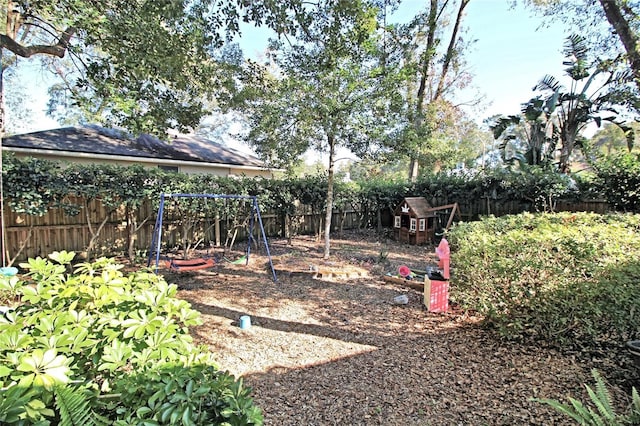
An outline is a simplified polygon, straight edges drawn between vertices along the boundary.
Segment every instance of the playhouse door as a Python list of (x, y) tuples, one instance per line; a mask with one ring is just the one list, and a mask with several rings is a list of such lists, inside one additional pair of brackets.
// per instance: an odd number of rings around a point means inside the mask
[(410, 230), (409, 232), (410, 224), (410, 216), (406, 214), (402, 214), (401, 217), (400, 238), (398, 239), (402, 242), (410, 242)]

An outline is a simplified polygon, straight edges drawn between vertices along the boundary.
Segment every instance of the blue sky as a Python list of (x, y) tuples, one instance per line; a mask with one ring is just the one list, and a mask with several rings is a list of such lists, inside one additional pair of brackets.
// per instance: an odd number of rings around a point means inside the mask
[[(549, 74), (561, 78), (563, 74), (563, 59), (562, 49), (568, 33), (563, 26), (558, 23), (545, 27), (539, 17), (535, 17), (531, 11), (521, 6), (510, 8), (508, 0), (472, 0), (467, 7), (466, 25), (469, 29), (469, 36), (478, 39), (468, 57), (468, 62), (475, 76), (474, 84), (492, 103), (479, 113), (485, 117), (498, 113), (511, 114), (519, 112), (521, 103), (528, 101), (534, 94), (532, 88), (544, 75)], [(420, 2), (411, 0), (406, 3), (419, 4)]]
[[(475, 77), (473, 83), (474, 89), (485, 96), (485, 101), (479, 109), (470, 112), (477, 122), (494, 114), (514, 114), (519, 112), (520, 104), (525, 102), (533, 96), (532, 87), (546, 74), (562, 77), (562, 47), (568, 34), (559, 22), (548, 26), (541, 26), (542, 20), (531, 11), (520, 5), (511, 7), (512, 0), (472, 0), (466, 9), (465, 26), (469, 29), (466, 37), (478, 39), (467, 56), (468, 63)], [(34, 75), (27, 87), (34, 88), (31, 107), (38, 117), (31, 126), (31, 131), (57, 127), (57, 123), (45, 116), (44, 111), (46, 104), (46, 83), (41, 76)], [(245, 29), (241, 45), (247, 56), (256, 58), (265, 50), (267, 37), (260, 31)], [(396, 15), (398, 22), (406, 21), (416, 14), (428, 4), (427, 0), (405, 0)], [(468, 100), (474, 96), (470, 93), (461, 95), (461, 100)]]

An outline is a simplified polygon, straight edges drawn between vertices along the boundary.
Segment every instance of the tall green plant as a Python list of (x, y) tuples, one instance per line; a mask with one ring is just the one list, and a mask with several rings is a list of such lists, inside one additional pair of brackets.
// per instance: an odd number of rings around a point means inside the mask
[[(33, 158), (17, 158), (11, 154), (0, 153), (2, 157), (2, 185), (3, 195), (6, 199), (4, 206), (9, 207), (13, 212), (30, 216), (44, 216), (52, 207), (62, 207), (67, 214), (75, 214), (77, 211), (75, 207), (62, 202), (70, 190), (67, 183), (60, 175), (60, 166), (56, 162)], [(15, 252), (11, 252), (7, 246), (2, 248), (9, 259), (6, 265), (11, 266), (20, 256), (22, 251), (29, 241), (34, 227), (30, 224), (26, 237)], [(6, 233), (6, 228), (1, 230)]]
[(635, 212), (640, 212), (640, 154), (634, 153), (623, 153), (602, 158), (596, 161), (594, 165), (596, 172), (595, 185), (598, 190), (616, 210)]
[(409, 184), (405, 181), (395, 181), (379, 178), (371, 178), (369, 179), (360, 181), (361, 193), (361, 197), (363, 201), (364, 210), (363, 214), (366, 226), (371, 227), (375, 227), (379, 232), (382, 231), (382, 216), (383, 212), (392, 212), (405, 196), (410, 193)]
[[(567, 67), (564, 71), (569, 78), (570, 85), (567, 90), (555, 77), (548, 75), (542, 78), (534, 88), (546, 94), (544, 102), (545, 108), (548, 114), (553, 114), (557, 122), (557, 131), (561, 144), (558, 167), (561, 172), (565, 173), (569, 171), (570, 157), (575, 147), (582, 144), (581, 132), (587, 124), (593, 122), (599, 125), (602, 120), (617, 121), (617, 114), (614, 108), (620, 101), (614, 89), (627, 83), (629, 75), (625, 73), (616, 73), (609, 61), (597, 61), (594, 68), (589, 61), (589, 50), (584, 37), (579, 35), (571, 35), (566, 41), (564, 51)], [(599, 77), (605, 81), (599, 87), (595, 88)], [(603, 117), (605, 112), (610, 114)]]
[(508, 164), (512, 164), (518, 162), (529, 165), (542, 165), (551, 161), (557, 144), (557, 127), (553, 121), (550, 105), (551, 99), (544, 101), (539, 96), (522, 105), (522, 111), (521, 115), (500, 116), (496, 117), (490, 127), (494, 137), (502, 142), (499, 146), (503, 161)]
[(324, 242), (324, 258), (330, 255), (331, 218), (334, 204), (334, 170), (339, 148), (347, 148), (361, 156), (371, 151), (385, 135), (386, 111), (398, 93), (387, 83), (394, 73), (392, 68), (381, 69), (379, 58), (381, 53), (376, 42), (376, 8), (367, 0), (349, 2), (320, 1), (318, 10), (304, 9), (307, 25), (295, 34), (299, 37), (289, 45), (279, 41), (273, 43), (273, 57), (279, 69), (279, 76), (270, 75), (266, 69), (260, 82), (267, 84), (268, 90), (249, 89), (242, 106), (249, 119), (250, 131), (247, 139), (260, 155), (271, 161), (286, 165), (309, 149), (324, 153), (328, 161), (325, 199)]
[(3, 188), (3, 195), (8, 200), (7, 204), (13, 212), (37, 216), (42, 216), (62, 198), (68, 193), (69, 189), (61, 175), (60, 165), (52, 161), (33, 158), (17, 158), (13, 155), (3, 153), (3, 168), (2, 172)]

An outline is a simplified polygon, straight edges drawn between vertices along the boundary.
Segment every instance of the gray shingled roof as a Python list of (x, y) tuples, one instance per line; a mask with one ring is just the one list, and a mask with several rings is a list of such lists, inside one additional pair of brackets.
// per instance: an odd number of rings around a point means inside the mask
[(420, 218), (425, 217), (436, 216), (432, 209), (425, 197), (405, 197), (401, 203), (396, 209), (396, 215), (401, 209), (401, 207), (406, 205), (415, 216)]
[(195, 135), (179, 135), (167, 143), (149, 135), (142, 135), (135, 139), (131, 138), (126, 134), (117, 130), (103, 128), (96, 125), (86, 127), (69, 127), (16, 135), (5, 137), (2, 142), (4, 146), (8, 147), (45, 150), (146, 158), (162, 160), (177, 160), (204, 163), (216, 163), (241, 166), (264, 167), (264, 163), (254, 156), (245, 154), (212, 141)]

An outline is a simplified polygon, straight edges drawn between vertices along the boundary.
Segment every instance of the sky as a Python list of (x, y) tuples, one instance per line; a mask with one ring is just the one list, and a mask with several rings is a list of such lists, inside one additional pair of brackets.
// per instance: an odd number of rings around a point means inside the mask
[[(568, 34), (560, 23), (543, 26), (543, 20), (521, 5), (511, 6), (513, 0), (472, 0), (467, 7), (464, 23), (468, 30), (467, 36), (477, 40), (466, 58), (474, 76), (472, 90), (462, 95), (460, 101), (469, 101), (478, 92), (486, 97), (479, 109), (470, 112), (478, 123), (493, 114), (514, 114), (519, 112), (520, 106), (534, 95), (532, 88), (546, 74), (562, 77), (562, 47)], [(32, 94), (29, 105), (37, 116), (24, 131), (35, 131), (58, 127), (57, 123), (45, 115), (47, 81), (41, 76), (35, 75), (27, 86)], [(240, 43), (247, 57), (259, 58), (266, 47), (267, 37), (261, 31), (245, 28)], [(428, 4), (427, 0), (405, 0), (392, 19), (401, 23), (411, 18)]]
[[(534, 96), (533, 88), (538, 81), (548, 74), (561, 78), (563, 74), (563, 46), (568, 35), (561, 24), (557, 23), (545, 27), (541, 18), (533, 16), (533, 12), (520, 6), (511, 9), (509, 0), (472, 0), (468, 6), (465, 21), (469, 29), (469, 36), (478, 39), (467, 58), (473, 74), (475, 74), (474, 84), (480, 92), (486, 96), (487, 106), (480, 111), (481, 119), (496, 114), (514, 114), (520, 112), (520, 105)], [(407, 3), (419, 4), (420, 2), (411, 0)]]

